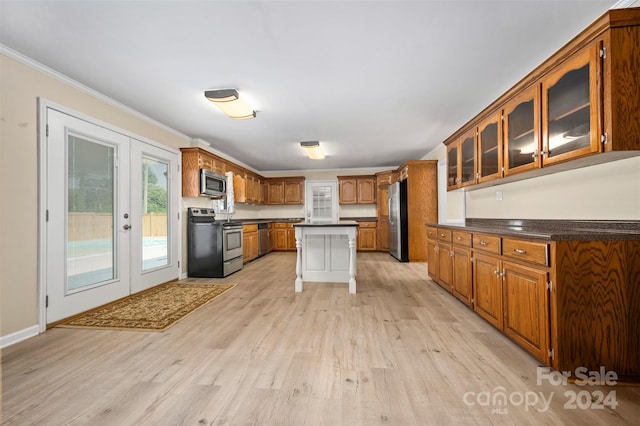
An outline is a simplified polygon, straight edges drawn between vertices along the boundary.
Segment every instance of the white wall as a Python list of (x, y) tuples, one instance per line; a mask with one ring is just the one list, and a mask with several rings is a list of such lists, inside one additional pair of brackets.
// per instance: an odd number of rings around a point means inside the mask
[[(476, 190), (467, 190), (446, 191), (446, 177), (438, 180), (440, 205), (446, 205), (446, 214), (438, 219), (440, 223), (457, 223), (467, 218), (539, 219), (592, 220), (640, 220), (640, 156), (547, 175)], [(438, 159), (439, 165), (446, 164), (446, 150), (444, 145), (435, 148), (423, 159)], [(502, 193), (502, 201), (495, 200), (497, 191)]]
[[(640, 220), (640, 156), (608, 163), (558, 173), (469, 192), (466, 193), (466, 201), (467, 217), (474, 218), (566, 219), (615, 220)], [(496, 191), (502, 192), (502, 201), (496, 201)]]

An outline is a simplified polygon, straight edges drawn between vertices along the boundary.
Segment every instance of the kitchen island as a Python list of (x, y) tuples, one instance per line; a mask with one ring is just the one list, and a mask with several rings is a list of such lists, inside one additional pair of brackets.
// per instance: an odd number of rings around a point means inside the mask
[(358, 222), (350, 220), (333, 222), (302, 222), (293, 224), (295, 232), (297, 254), (295, 288), (295, 292), (301, 292), (303, 288), (303, 281), (312, 282), (343, 282), (348, 283), (349, 294), (356, 294), (356, 238)]

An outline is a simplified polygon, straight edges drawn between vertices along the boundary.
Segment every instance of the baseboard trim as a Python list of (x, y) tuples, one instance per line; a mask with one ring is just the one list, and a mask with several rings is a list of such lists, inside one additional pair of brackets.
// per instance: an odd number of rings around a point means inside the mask
[(0, 349), (4, 348), (27, 339), (39, 335), (39, 325), (35, 325), (25, 329), (0, 337)]

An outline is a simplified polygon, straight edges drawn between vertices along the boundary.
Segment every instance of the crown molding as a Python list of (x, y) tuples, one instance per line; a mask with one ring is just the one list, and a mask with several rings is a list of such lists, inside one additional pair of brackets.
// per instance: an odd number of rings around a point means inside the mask
[(0, 53), (52, 78), (53, 78), (75, 89), (90, 95), (98, 100), (136, 117), (163, 130), (167, 131), (188, 141), (192, 138), (170, 127), (103, 94), (35, 60), (0, 43)]

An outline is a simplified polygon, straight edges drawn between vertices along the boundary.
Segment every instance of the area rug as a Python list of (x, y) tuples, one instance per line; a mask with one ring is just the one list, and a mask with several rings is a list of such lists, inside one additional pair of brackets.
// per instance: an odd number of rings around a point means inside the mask
[(56, 325), (57, 327), (157, 331), (163, 331), (170, 327), (178, 321), (232, 288), (235, 284), (216, 285), (210, 284), (183, 284), (175, 282), (169, 282), (130, 296), (107, 305), (86, 312)]

